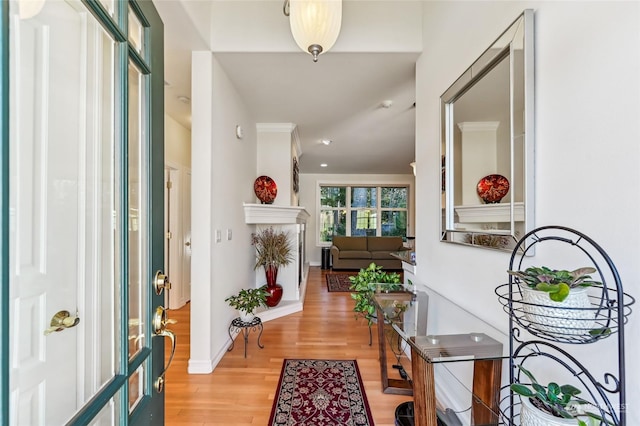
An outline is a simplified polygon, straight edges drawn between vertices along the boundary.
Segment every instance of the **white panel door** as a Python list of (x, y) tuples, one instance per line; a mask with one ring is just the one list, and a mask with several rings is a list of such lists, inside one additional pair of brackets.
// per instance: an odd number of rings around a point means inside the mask
[(5, 112), (0, 117), (0, 136), (4, 147), (0, 155), (2, 188), (0, 217), (2, 224), (1, 271), (8, 271), (8, 294), (0, 292), (3, 317), (0, 336), (3, 348), (11, 348), (7, 357), (0, 356), (0, 423), (14, 425), (68, 425), (163, 424), (164, 414), (164, 337), (169, 337), (175, 350), (175, 335), (165, 328), (168, 321), (162, 307), (162, 223), (163, 217), (162, 168), (164, 132), (162, 102), (151, 102), (163, 98), (163, 32), (161, 20), (150, 0), (104, 0), (87, 2), (83, 0), (4, 1), (0, 10), (0, 75), (0, 105)]
[[(35, 16), (11, 15), (11, 154), (10, 202), (12, 217), (10, 237), (11, 253), (10, 326), (11, 356), (11, 423), (22, 425), (64, 424), (113, 372), (114, 364), (113, 293), (114, 289), (113, 174), (113, 41), (103, 32), (80, 2), (46, 2), (44, 8)], [(102, 320), (107, 322), (108, 339), (99, 340), (89, 327), (104, 327)], [(98, 301), (101, 296), (107, 300), (99, 309), (88, 301)], [(57, 312), (63, 312), (58, 325), (51, 326)], [(91, 368), (88, 380), (79, 373)]]

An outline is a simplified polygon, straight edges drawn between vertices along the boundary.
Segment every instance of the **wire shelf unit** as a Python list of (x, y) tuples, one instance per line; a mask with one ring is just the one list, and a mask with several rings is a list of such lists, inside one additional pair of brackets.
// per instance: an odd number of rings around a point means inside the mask
[[(551, 301), (545, 293), (534, 299), (526, 294), (529, 289), (516, 277), (510, 276), (508, 283), (498, 286), (495, 291), (504, 310), (509, 316), (510, 344), (510, 384), (531, 382), (520, 370), (519, 365), (533, 364), (549, 366), (551, 362), (556, 370), (561, 369), (584, 392), (580, 396), (589, 401), (588, 410), (601, 418), (601, 424), (626, 425), (625, 356), (624, 352), (625, 338), (624, 327), (629, 319), (635, 299), (624, 291), (619, 273), (609, 255), (592, 239), (579, 231), (561, 226), (544, 226), (527, 233), (513, 248), (508, 270), (524, 270), (534, 262), (530, 254), (542, 246), (554, 245), (554, 253), (567, 249), (567, 259), (583, 262), (578, 266), (592, 266), (597, 271), (591, 276), (598, 284), (584, 288), (581, 302), (572, 301), (569, 306), (560, 306), (558, 302)], [(612, 372), (603, 372), (601, 381), (562, 345), (594, 344), (604, 339), (615, 339), (617, 343), (617, 365), (611, 365)], [(520, 425), (520, 397), (512, 392), (508, 386), (502, 389), (501, 419), (504, 424)], [(556, 257), (564, 260), (563, 254)]]

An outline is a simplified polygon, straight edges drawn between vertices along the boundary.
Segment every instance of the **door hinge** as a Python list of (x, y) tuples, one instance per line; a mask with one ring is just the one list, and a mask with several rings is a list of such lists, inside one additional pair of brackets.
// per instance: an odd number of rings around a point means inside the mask
[(172, 238), (172, 234), (171, 232), (167, 232), (166, 235), (166, 239), (170, 239)]
[(167, 189), (171, 189), (172, 187), (172, 181), (167, 181), (166, 184)]

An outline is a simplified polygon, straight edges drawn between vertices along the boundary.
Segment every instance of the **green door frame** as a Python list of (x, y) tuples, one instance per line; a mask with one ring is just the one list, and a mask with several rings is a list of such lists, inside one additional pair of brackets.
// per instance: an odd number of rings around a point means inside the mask
[[(123, 82), (116, 87), (117, 111), (116, 123), (121, 127), (118, 135), (121, 152), (126, 152), (127, 142), (127, 70), (130, 60), (151, 76), (146, 92), (148, 96), (149, 113), (146, 118), (149, 122), (149, 195), (149, 269), (147, 273), (149, 315), (145, 320), (147, 336), (153, 336), (152, 319), (156, 307), (164, 305), (164, 294), (158, 296), (151, 287), (155, 271), (164, 269), (164, 192), (163, 188), (164, 156), (164, 33), (162, 21), (151, 0), (117, 0), (119, 13), (116, 22), (97, 0), (81, 0), (119, 44), (116, 50), (116, 82)], [(128, 310), (126, 286), (122, 286), (120, 297), (123, 308), (121, 354), (121, 364), (123, 369), (70, 420), (69, 425), (87, 425), (122, 388), (120, 403), (121, 411), (117, 414), (120, 424), (151, 424), (156, 425), (164, 423), (164, 393), (155, 392), (154, 383), (164, 370), (164, 341), (162, 337), (150, 338), (148, 345), (129, 362), (127, 352), (127, 338)], [(3, 0), (0, 4), (0, 425), (9, 424), (10, 417), (9, 380), (9, 331), (10, 327), (9, 308), (9, 147), (9, 2)], [(149, 49), (148, 57), (142, 57), (126, 43), (129, 5), (134, 10), (145, 27), (145, 41)], [(145, 375), (145, 394), (130, 417), (128, 411), (128, 378), (149, 358), (151, 372)], [(127, 220), (126, 169), (120, 213)], [(126, 283), (127, 268), (123, 267), (121, 282)], [(127, 238), (126, 231), (122, 242), (126, 246)]]

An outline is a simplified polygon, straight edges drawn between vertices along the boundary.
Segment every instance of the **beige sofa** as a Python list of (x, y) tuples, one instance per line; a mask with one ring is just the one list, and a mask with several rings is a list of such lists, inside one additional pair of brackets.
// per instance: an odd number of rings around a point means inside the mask
[(402, 262), (389, 254), (392, 252), (407, 250), (403, 245), (402, 237), (382, 237), (364, 236), (360, 237), (334, 236), (332, 241), (331, 252), (333, 269), (359, 269), (368, 267), (373, 262), (385, 269), (398, 270), (402, 269)]

